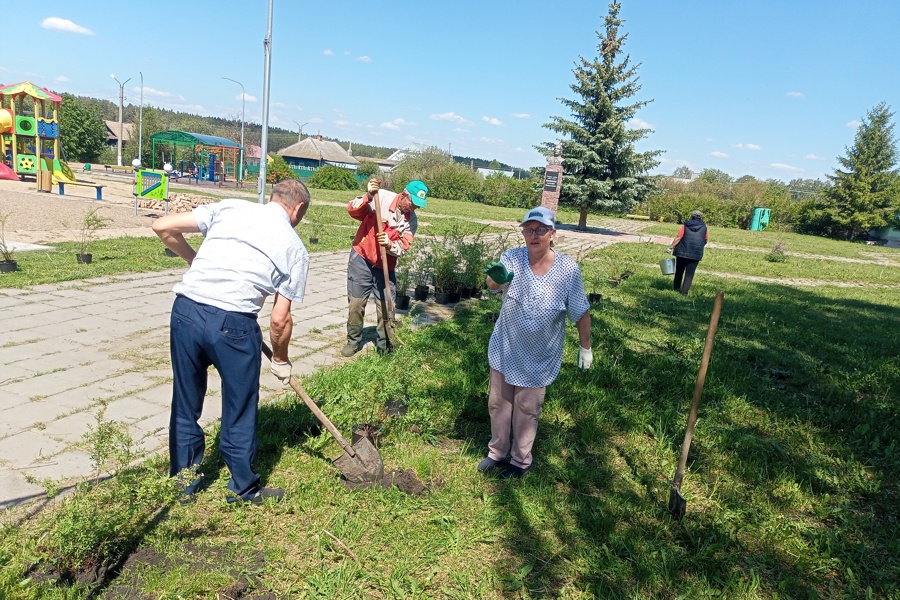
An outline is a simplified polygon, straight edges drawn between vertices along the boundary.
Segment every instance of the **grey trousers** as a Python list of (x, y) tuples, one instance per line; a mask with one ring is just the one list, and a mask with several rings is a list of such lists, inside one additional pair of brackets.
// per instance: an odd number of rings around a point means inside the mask
[[(384, 288), (384, 276), (383, 269), (370, 263), (351, 249), (348, 264), (348, 277), (347, 288), (349, 305), (347, 327), (347, 344), (361, 343), (365, 309), (370, 296), (374, 295), (376, 300), (378, 338), (376, 344), (379, 349), (383, 351), (388, 349), (388, 337), (382, 300)], [(396, 302), (396, 280), (394, 271), (389, 271), (390, 291), (392, 301)]]

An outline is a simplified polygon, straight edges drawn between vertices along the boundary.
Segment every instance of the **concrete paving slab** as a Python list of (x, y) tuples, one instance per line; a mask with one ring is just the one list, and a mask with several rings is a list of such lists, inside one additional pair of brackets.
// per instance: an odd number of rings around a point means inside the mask
[(28, 482), (20, 471), (4, 469), (0, 469), (0, 490), (2, 490), (2, 497), (0, 497), (0, 509), (6, 509), (33, 499), (41, 497), (45, 494), (44, 488), (38, 484)]
[(4, 386), (4, 392), (10, 392), (31, 398), (48, 396), (60, 393), (78, 386), (71, 381), (60, 378), (55, 372), (42, 375), (33, 377)]
[(38, 463), (22, 469), (23, 473), (32, 477), (38, 481), (50, 480), (52, 482), (75, 480), (82, 480), (94, 472), (94, 466), (90, 455), (82, 450), (76, 449), (69, 449), (62, 453), (43, 463)]
[(45, 462), (56, 453), (64, 449), (65, 445), (51, 439), (39, 432), (30, 430), (10, 436), (0, 440), (0, 455), (5, 463), (16, 469), (29, 467), (36, 463)]
[(48, 423), (41, 433), (50, 439), (57, 441), (66, 445), (82, 443), (84, 435), (97, 425), (97, 420), (96, 415), (97, 409), (91, 409), (64, 416)]
[(156, 406), (169, 410), (172, 398), (172, 386), (170, 382), (166, 384), (161, 385), (136, 393), (133, 397)]
[(72, 389), (56, 394), (46, 396), (40, 400), (40, 404), (46, 408), (42, 409), (54, 413), (58, 419), (75, 411), (79, 411), (84, 410), (96, 404), (97, 399), (93, 397), (94, 393), (85, 388), (72, 388)]

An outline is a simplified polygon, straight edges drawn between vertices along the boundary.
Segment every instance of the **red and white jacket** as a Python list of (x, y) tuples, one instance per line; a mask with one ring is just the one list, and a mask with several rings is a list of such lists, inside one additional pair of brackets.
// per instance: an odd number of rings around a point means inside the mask
[[(417, 219), (415, 211), (407, 215), (397, 208), (398, 194), (385, 190), (378, 190), (384, 228), (391, 243), (387, 251), (388, 270), (393, 271), (398, 258), (404, 255), (412, 243), (417, 227)], [(376, 237), (377, 229), (374, 200), (370, 201), (368, 194), (363, 194), (348, 202), (348, 212), (351, 217), (362, 222), (352, 243), (353, 249), (366, 260), (377, 267), (381, 267), (381, 256)]]

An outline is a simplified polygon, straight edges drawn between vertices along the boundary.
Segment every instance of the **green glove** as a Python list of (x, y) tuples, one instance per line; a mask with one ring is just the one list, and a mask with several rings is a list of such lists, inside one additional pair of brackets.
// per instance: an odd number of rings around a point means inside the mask
[(514, 274), (512, 271), (508, 271), (504, 265), (500, 262), (491, 262), (484, 271), (495, 283), (502, 285), (508, 283), (513, 279)]

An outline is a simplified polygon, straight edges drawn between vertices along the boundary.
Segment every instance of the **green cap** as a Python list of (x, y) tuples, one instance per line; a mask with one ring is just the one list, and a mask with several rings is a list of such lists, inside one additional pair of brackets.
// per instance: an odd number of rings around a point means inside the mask
[(405, 189), (409, 194), (413, 203), (416, 207), (425, 208), (426, 206), (426, 200), (428, 192), (428, 187), (421, 181), (416, 180), (410, 182)]

